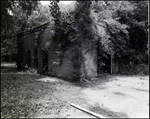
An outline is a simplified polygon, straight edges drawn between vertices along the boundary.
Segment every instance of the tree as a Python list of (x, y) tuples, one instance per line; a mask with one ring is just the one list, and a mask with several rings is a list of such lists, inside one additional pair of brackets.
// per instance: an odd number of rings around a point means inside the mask
[[(93, 18), (93, 26), (92, 28), (94, 32), (95, 30), (95, 37), (96, 35), (98, 39), (97, 43), (98, 57), (98, 62), (99, 67), (102, 67), (104, 65), (109, 65), (110, 61), (108, 60), (111, 60), (111, 66), (112, 64), (112, 59), (114, 56), (117, 57), (121, 57), (128, 54), (128, 46), (129, 34), (128, 29), (127, 31), (128, 26), (127, 24), (123, 24), (118, 21), (118, 16), (116, 15), (116, 11), (119, 10), (129, 10), (132, 8), (128, 1), (109, 1), (107, 2), (101, 1), (96, 2), (93, 2), (91, 11), (91, 15)], [(111, 67), (111, 73), (112, 71), (112, 65)], [(106, 62), (104, 61), (105, 59), (106, 61)]]
[(133, 6), (133, 10), (131, 11), (119, 10), (118, 9), (117, 14), (119, 18), (118, 20), (120, 23), (124, 23), (128, 25), (129, 26), (128, 29), (130, 39), (128, 45), (129, 43), (130, 54), (132, 62), (136, 64), (145, 63), (149, 61), (147, 61), (148, 41), (148, 8), (148, 1), (132, 1), (129, 3)]
[(38, 3), (37, 1), (30, 1), (32, 0), (26, 1), (21, 1), (7, 0), (3, 1), (3, 0), (1, 2), (1, 53), (2, 59), (4, 55), (9, 55), (14, 54), (12, 55), (16, 54), (17, 48), (17, 41), (16, 36), (17, 32), (24, 30), (28, 28), (27, 22), (28, 18), (31, 14), (33, 10), (34, 10)]
[[(89, 39), (93, 37), (92, 32), (91, 28), (90, 30), (91, 25), (90, 10), (90, 1), (77, 1), (76, 4), (75, 10), (69, 13), (62, 13), (60, 10), (58, 5), (56, 1), (51, 1), (51, 5), (50, 7), (51, 13), (54, 18), (55, 25), (56, 37), (59, 36), (67, 36), (68, 38), (63, 39), (63, 37), (56, 38), (55, 41), (57, 40), (63, 44), (64, 44), (64, 48), (69, 47), (70, 44), (74, 44), (70, 46), (72, 46), (72, 55), (74, 71), (74, 78), (76, 79), (85, 78), (89, 78), (86, 76), (85, 67), (84, 60), (85, 60), (82, 54), (82, 50), (83, 48), (87, 50), (92, 50), (92, 46), (94, 46), (90, 44), (94, 43)], [(83, 67), (84, 72), (81, 73), (80, 69)]]
[(51, 17), (48, 5), (46, 6), (47, 5), (43, 6), (40, 2), (38, 6), (29, 17), (28, 20), (28, 26), (31, 27), (40, 25), (44, 23), (50, 22), (52, 18), (52, 15)]

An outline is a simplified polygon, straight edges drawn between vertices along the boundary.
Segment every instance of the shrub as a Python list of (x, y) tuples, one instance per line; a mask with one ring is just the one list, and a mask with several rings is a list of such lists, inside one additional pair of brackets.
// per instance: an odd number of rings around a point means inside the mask
[(121, 74), (134, 75), (149, 75), (149, 66), (147, 64), (143, 64), (135, 65), (136, 64), (129, 66), (124, 66), (124, 68), (119, 68), (121, 69), (119, 73)]

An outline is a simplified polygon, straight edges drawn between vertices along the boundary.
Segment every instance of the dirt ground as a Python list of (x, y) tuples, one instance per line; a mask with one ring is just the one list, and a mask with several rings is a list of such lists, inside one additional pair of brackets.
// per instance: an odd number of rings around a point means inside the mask
[(149, 77), (147, 76), (110, 76), (108, 82), (98, 85), (97, 86), (92, 88), (88, 88), (84, 90), (82, 90), (83, 95), (87, 102), (92, 105), (97, 105), (97, 106), (107, 110), (119, 113), (124, 115), (119, 115), (122, 116), (132, 118), (148, 118), (149, 116)]
[(124, 76), (104, 75), (100, 77), (91, 79), (91, 81), (79, 83), (71, 82), (56, 78), (52, 77), (44, 76), (37, 74), (29, 74), (25, 72), (19, 72), (13, 67), (9, 67), (3, 66), (1, 70), (1, 118), (19, 118), (23, 117), (30, 118), (87, 118), (95, 118), (95, 117), (79, 110), (71, 106), (69, 103), (73, 103), (91, 111), (109, 118), (122, 117), (130, 118), (131, 117), (149, 117), (149, 76)]

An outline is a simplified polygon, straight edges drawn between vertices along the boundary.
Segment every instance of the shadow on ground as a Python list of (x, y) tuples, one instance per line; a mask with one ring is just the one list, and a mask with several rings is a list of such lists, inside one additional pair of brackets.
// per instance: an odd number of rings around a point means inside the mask
[(1, 66), (1, 73), (16, 73), (20, 71), (16, 69), (18, 68), (16, 67), (11, 67)]

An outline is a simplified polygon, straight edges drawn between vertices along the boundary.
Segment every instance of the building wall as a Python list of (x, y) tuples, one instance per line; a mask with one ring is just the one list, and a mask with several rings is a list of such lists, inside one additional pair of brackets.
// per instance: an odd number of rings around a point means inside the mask
[(91, 77), (96, 77), (97, 75), (97, 65), (96, 54), (93, 52), (85, 52), (87, 53), (84, 52), (83, 54), (85, 58), (85, 66), (87, 73), (88, 76)]
[(72, 54), (71, 56), (71, 50), (69, 50), (63, 51), (60, 45), (60, 48), (59, 45), (61, 44), (55, 43), (55, 45), (53, 44), (52, 43), (51, 47), (48, 52), (48, 71), (50, 75), (59, 77), (67, 79), (72, 79), (72, 72), (73, 70), (71, 58)]
[(35, 46), (34, 41), (34, 33), (30, 33), (30, 34), (23, 35), (19, 37), (18, 38), (18, 63), (21, 64), (30, 64), (31, 68), (32, 67), (34, 63), (33, 62), (33, 50)]
[[(51, 34), (44, 31), (47, 30), (48, 32), (48, 25), (43, 25), (45, 26), (41, 26), (39, 27), (38, 25), (38, 28), (34, 28), (34, 29), (25, 33), (22, 33), (17, 35), (18, 43), (18, 66), (21, 67), (21, 64), (30, 64), (29, 68), (30, 67), (32, 67), (37, 69), (39, 73), (42, 73), (43, 71), (43, 57), (42, 59), (43, 55), (42, 46), (44, 40), (43, 37), (50, 37)], [(38, 32), (40, 33), (40, 37), (42, 38), (41, 41), (35, 37)], [(35, 57), (35, 51), (37, 51), (37, 56), (35, 60)]]
[(39, 46), (38, 51), (38, 68), (37, 66), (38, 73), (43, 73), (43, 58), (41, 57), (43, 57), (41, 48)]
[[(52, 75), (50, 76), (55, 76), (67, 79), (72, 79), (73, 77), (73, 71), (72, 56), (72, 52), (71, 47), (67, 50), (64, 51), (62, 47), (58, 42), (54, 41), (53, 42), (52, 35), (51, 31), (48, 26), (47, 28), (41, 30), (40, 33), (41, 40), (39, 44), (38, 45), (35, 36), (35, 32), (32, 32), (27, 34), (23, 36), (18, 37), (18, 49), (19, 63), (23, 63), (22, 62), (30, 64), (30, 67), (36, 68), (39, 71), (37, 72), (43, 74), (45, 69), (46, 64), (47, 66), (47, 74)], [(95, 54), (93, 53), (89, 53), (89, 52), (84, 55), (86, 59), (85, 64), (87, 72), (87, 74), (90, 76), (88, 77), (93, 77), (97, 76), (97, 64), (95, 60)], [(37, 66), (35, 66), (35, 49), (37, 52)], [(43, 57), (45, 52), (47, 52), (47, 62), (44, 61), (46, 61)], [(28, 60), (27, 55), (29, 51), (30, 58)]]

